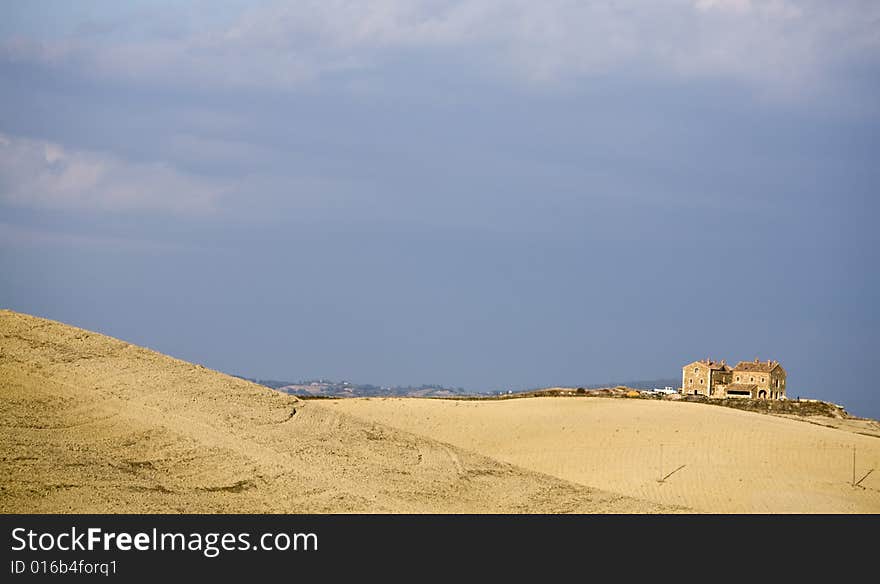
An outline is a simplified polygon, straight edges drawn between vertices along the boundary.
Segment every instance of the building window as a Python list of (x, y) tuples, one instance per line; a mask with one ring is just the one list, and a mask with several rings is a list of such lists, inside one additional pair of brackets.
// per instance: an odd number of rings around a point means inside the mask
[(702, 379), (700, 379), (700, 384), (703, 384), (704, 382), (704, 380)]
[(696, 366), (694, 369), (694, 373), (697, 373), (698, 372), (698, 368)]
[(736, 380), (738, 383), (741, 379), (741, 377), (739, 376), (738, 377), (737, 375)]
[(750, 377), (750, 382), (754, 382), (754, 377)]

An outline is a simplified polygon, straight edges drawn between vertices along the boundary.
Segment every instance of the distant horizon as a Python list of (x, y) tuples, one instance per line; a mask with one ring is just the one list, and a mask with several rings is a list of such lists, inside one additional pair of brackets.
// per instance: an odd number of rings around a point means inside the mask
[[(619, 387), (626, 387), (634, 389), (649, 389), (649, 385), (656, 389), (663, 389), (668, 386), (677, 390), (681, 389), (679, 380), (675, 378), (655, 378), (618, 380), (595, 383), (547, 383), (529, 387), (480, 388), (419, 383), (401, 384), (383, 384), (379, 385), (369, 382), (363, 382), (359, 380), (337, 379), (326, 377), (312, 377), (296, 379), (286, 379), (248, 376), (222, 371), (229, 375), (258, 383), (264, 382), (281, 383), (288, 385), (294, 385), (315, 382), (322, 382), (332, 384), (339, 384), (348, 383), (355, 387), (370, 386), (389, 390), (412, 389), (425, 389), (429, 388), (452, 391), (461, 391), (462, 395), (491, 395), (509, 392), (522, 393), (555, 387), (572, 388), (582, 388), (590, 390)], [(836, 402), (832, 400), (819, 398), (809, 394), (796, 392), (795, 394), (787, 394), (784, 399), (797, 401), (804, 400), (818, 400), (842, 407), (848, 413), (855, 416), (880, 420), (880, 418), (855, 412), (845, 403)], [(671, 385), (662, 385), (659, 383), (671, 383)]]
[[(433, 388), (455, 390), (460, 390), (477, 393), (483, 393), (497, 391), (502, 391), (502, 388), (486, 388), (482, 389), (471, 387), (426, 383), (394, 384), (376, 384), (369, 381), (331, 378), (326, 376), (293, 378), (296, 376), (277, 378), (244, 375), (223, 371), (226, 374), (249, 380), (295, 384), (303, 384), (313, 382), (320, 382), (336, 384), (349, 383), (356, 386), (364, 386), (368, 385), (376, 387), (396, 389), (411, 388)], [(578, 387), (593, 388), (603, 386), (621, 385), (628, 383), (636, 383), (641, 384), (660, 381), (667, 382), (676, 382), (674, 378), (656, 378), (654, 379), (635, 379), (624, 381), (611, 381), (599, 383), (577, 384), (560, 384), (556, 385), (548, 384), (527, 388), (525, 391), (550, 387)], [(505, 386), (503, 390), (512, 389)]]
[[(468, 385), (427, 384), (423, 382), (395, 383), (376, 383), (343, 376), (254, 376), (232, 371), (221, 367), (209, 367), (219, 372), (235, 377), (256, 382), (273, 382), (293, 384), (324, 380), (325, 382), (338, 383), (348, 382), (357, 386), (371, 385), (379, 388), (402, 389), (409, 388), (432, 387), (440, 389), (455, 390), (461, 389), (466, 394), (479, 394), (496, 393), (508, 391), (523, 392), (553, 387), (583, 387), (589, 389), (620, 386), (629, 386), (636, 388), (643, 384), (658, 382), (673, 382), (674, 389), (680, 389), (679, 377), (664, 378), (647, 376), (640, 379), (633, 378), (589, 383), (552, 382), (539, 383), (534, 385), (512, 385), (491, 387)], [(852, 415), (880, 420), (880, 416), (855, 410), (847, 403), (809, 392), (787, 391), (786, 399), (816, 399), (841, 406)], [(113, 337), (125, 342), (132, 342), (124, 338), (57, 319), (51, 319), (97, 333)], [(145, 345), (138, 345), (177, 359), (182, 357)], [(734, 364), (743, 361), (748, 362), (754, 360), (742, 359), (733, 362)], [(0, 309), (16, 310), (1, 305)], [(34, 315), (41, 318), (50, 318), (38, 314)], [(193, 360), (194, 364), (205, 365)]]
[[(472, 394), (480, 394), (500, 392), (513, 389), (512, 387), (496, 388), (479, 388), (471, 386), (453, 386), (444, 384), (422, 383), (407, 383), (377, 384), (367, 381), (344, 378), (334, 378), (330, 376), (288, 376), (272, 377), (247, 375), (222, 369), (216, 369), (221, 373), (242, 379), (257, 382), (283, 383), (291, 385), (318, 382), (334, 384), (350, 384), (354, 386), (371, 386), (386, 389), (406, 389), (433, 388), (451, 390), (460, 390)], [(663, 382), (671, 382), (676, 389), (680, 389), (677, 378), (650, 377), (642, 379), (616, 380), (597, 383), (546, 383), (524, 388), (519, 387), (515, 390), (519, 392), (525, 392), (553, 387), (567, 387), (572, 388), (583, 387), (589, 389), (630, 385), (635, 388), (643, 384)], [(92, 331), (102, 335), (101, 331)], [(0, 309), (11, 309), (0, 306)], [(118, 339), (124, 342), (129, 342), (124, 339)], [(810, 397), (806, 395), (797, 397)], [(43, 318), (39, 315), (31, 315)]]

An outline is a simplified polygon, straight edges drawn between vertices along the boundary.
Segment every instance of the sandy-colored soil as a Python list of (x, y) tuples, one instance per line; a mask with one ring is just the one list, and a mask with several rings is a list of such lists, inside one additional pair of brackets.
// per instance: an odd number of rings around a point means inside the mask
[(880, 423), (876, 420), (855, 417), (851, 418), (841, 418), (821, 416), (805, 416), (779, 415), (781, 417), (798, 420), (826, 427), (839, 429), (859, 434), (880, 438)]
[[(817, 420), (804, 421), (702, 404), (657, 400), (588, 398), (533, 398), (491, 401), (463, 401), (378, 398), (333, 400), (327, 406), (368, 421), (385, 424), (471, 450), (493, 458), (575, 482), (645, 500), (708, 512), (880, 513), (880, 438), (868, 434), (877, 422), (856, 420), (852, 425), (824, 418), (840, 428), (827, 427)], [(853, 487), (853, 448), (855, 452), (856, 483)]]
[(441, 512), (663, 512), (667, 507), (529, 470), (420, 434), (353, 417), (336, 408), (295, 398), (121, 341), (51, 321), (4, 310), (0, 312), (0, 512), (284, 512)]

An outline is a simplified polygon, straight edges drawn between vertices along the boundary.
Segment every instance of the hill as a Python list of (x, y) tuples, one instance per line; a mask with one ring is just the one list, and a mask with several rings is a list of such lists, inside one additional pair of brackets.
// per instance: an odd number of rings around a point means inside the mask
[(328, 401), (327, 406), (370, 422), (381, 423), (475, 451), (495, 459), (574, 482), (665, 505), (678, 505), (705, 512), (738, 513), (880, 513), (880, 425), (875, 421), (816, 415), (808, 408), (805, 417), (794, 417), (783, 409), (781, 416), (687, 401), (591, 397), (587, 395), (569, 398), (529, 397), (491, 400), (351, 399)]
[(309, 402), (116, 339), (49, 320), (4, 310), (0, 312), (0, 512), (82, 513), (105, 512), (139, 513), (250, 512), (273, 513), (414, 512), (458, 513), (463, 512), (663, 512), (670, 507), (604, 491), (497, 460), (480, 453), (378, 422), (362, 420), (316, 401)]

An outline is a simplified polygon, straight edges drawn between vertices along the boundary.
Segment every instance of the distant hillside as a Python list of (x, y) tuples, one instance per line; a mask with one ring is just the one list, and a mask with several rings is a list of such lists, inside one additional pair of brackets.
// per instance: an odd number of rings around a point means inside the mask
[[(509, 393), (521, 393), (517, 391), (504, 391), (492, 390), (480, 391), (466, 390), (460, 387), (447, 387), (437, 384), (426, 384), (418, 386), (381, 386), (323, 379), (315, 379), (296, 381), (288, 381), (253, 378), (235, 375), (236, 377), (293, 395), (305, 398), (330, 397), (483, 397)], [(679, 386), (676, 379), (657, 379), (599, 384), (587, 384), (580, 386), (589, 389), (623, 386), (636, 389), (649, 389)], [(527, 391), (535, 391), (542, 388), (535, 388)]]
[(318, 379), (299, 381), (288, 381), (260, 379), (236, 376), (245, 380), (303, 398), (318, 397), (444, 397), (475, 395), (486, 395), (478, 392), (470, 392), (460, 387), (456, 388), (447, 387), (436, 384), (428, 384), (417, 386), (378, 386), (370, 384), (358, 384), (345, 381), (336, 381), (324, 379)]
[(637, 389), (651, 389), (668, 387), (679, 388), (681, 379), (655, 379), (653, 380), (644, 380), (617, 382), (612, 382), (601, 384), (595, 384), (583, 386), (588, 389), (595, 389), (620, 386)]

